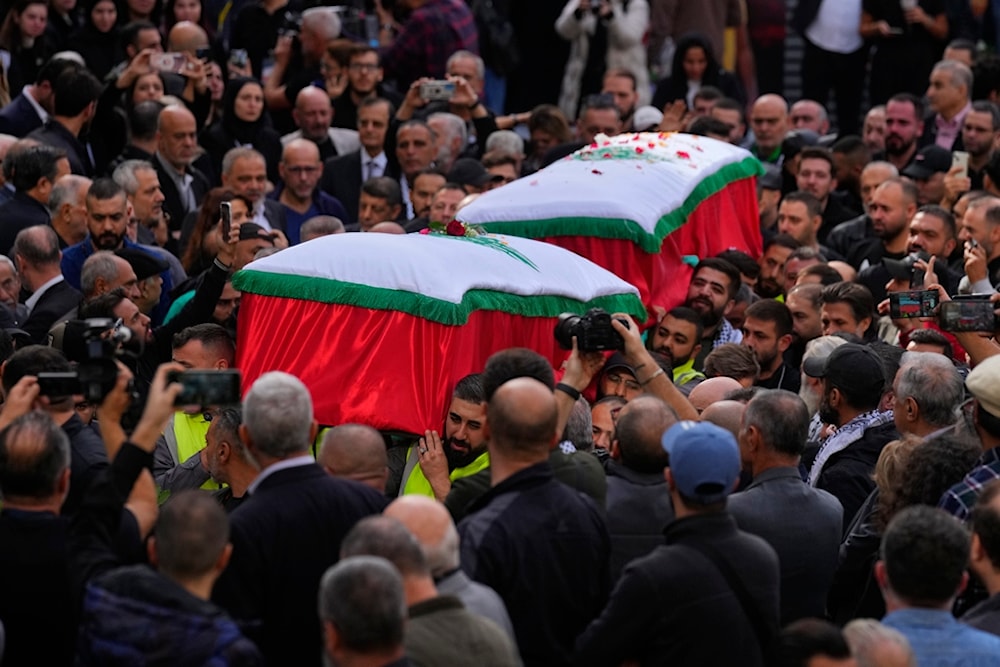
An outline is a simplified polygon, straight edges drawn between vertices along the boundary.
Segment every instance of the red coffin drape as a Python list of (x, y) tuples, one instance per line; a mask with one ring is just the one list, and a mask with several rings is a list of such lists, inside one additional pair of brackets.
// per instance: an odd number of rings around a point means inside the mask
[(755, 178), (737, 180), (701, 203), (692, 213), (685, 224), (666, 237), (658, 254), (647, 253), (631, 241), (583, 236), (544, 237), (539, 239), (570, 250), (607, 269), (638, 288), (642, 301), (650, 311), (656, 305), (668, 310), (685, 300), (692, 267), (683, 262), (683, 256), (710, 257), (726, 249), (735, 248), (756, 257), (761, 253), (762, 245), (757, 204)]
[(298, 376), (311, 391), (316, 418), (321, 424), (364, 423), (379, 429), (420, 433), (431, 428), (440, 430), (454, 383), (466, 375), (481, 371), (490, 354), (509, 347), (528, 347), (547, 357), (557, 367), (568, 353), (558, 348), (553, 336), (555, 319), (517, 316), (495, 311), (475, 311), (464, 326), (445, 325), (398, 312), (245, 294), (240, 305), (237, 348), (244, 393), (261, 374), (277, 369)]

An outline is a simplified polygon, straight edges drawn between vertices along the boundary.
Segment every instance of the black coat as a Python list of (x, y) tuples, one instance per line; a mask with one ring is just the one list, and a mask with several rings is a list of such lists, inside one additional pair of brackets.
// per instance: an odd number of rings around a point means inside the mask
[(843, 507), (845, 524), (851, 521), (868, 496), (875, 488), (875, 483), (872, 477), (877, 460), (884, 446), (899, 436), (894, 423), (890, 422), (867, 429), (861, 438), (843, 450), (832, 455), (827, 459), (817, 480), (816, 487), (827, 491), (837, 497)]
[(40, 143), (50, 145), (65, 151), (73, 174), (93, 178), (95, 174), (95, 165), (88, 150), (88, 146), (55, 119), (51, 118), (44, 125), (31, 132), (28, 136)]
[[(153, 158), (152, 163), (158, 175), (160, 187), (164, 195), (163, 209), (169, 214), (170, 218), (169, 224), (171, 231), (180, 230), (185, 217), (188, 212), (184, 209), (179, 192), (172, 178), (158, 158)], [(201, 172), (189, 166), (187, 171), (193, 176), (192, 188), (196, 201), (199, 205), (210, 188), (208, 180)], [(193, 211), (197, 214), (197, 208)]]
[(697, 665), (706, 667), (757, 666), (764, 664), (753, 624), (721, 570), (701, 550), (711, 550), (728, 565), (742, 583), (753, 603), (750, 613), (761, 619), (773, 634), (777, 632), (779, 616), (779, 564), (777, 554), (763, 539), (738, 530), (735, 520), (726, 512), (694, 515), (674, 521), (665, 531), (665, 545), (627, 565), (602, 615), (591, 624), (576, 642), (575, 665), (584, 666), (618, 665), (631, 660), (644, 665)]
[[(343, 222), (348, 223), (357, 222), (359, 207), (359, 201), (362, 182), (362, 158), (361, 153), (363, 149), (325, 160), (323, 175), (319, 186), (321, 190), (334, 197), (342, 203), (351, 219)], [(387, 162), (384, 176), (399, 180), (400, 174), (398, 165), (390, 158)]]
[(537, 665), (556, 666), (570, 664), (574, 640), (603, 607), (609, 590), (609, 539), (605, 523), (597, 506), (588, 498), (555, 479), (550, 465), (546, 462), (526, 468), (496, 485), (472, 505), (470, 514), (458, 526), (462, 537), (461, 566), (470, 578), (493, 588), (503, 600), (511, 617), (520, 653), (526, 667)]
[(51, 216), (47, 207), (25, 193), (16, 191), (12, 199), (0, 206), (0, 254), (9, 255), (17, 235), (21, 231), (29, 227), (50, 224)]
[(322, 649), (321, 628), (316, 611), (317, 592), (323, 572), (338, 561), (342, 539), (358, 520), (381, 512), (386, 503), (382, 495), (363, 485), (329, 476), (316, 464), (311, 463), (268, 474), (249, 498), (231, 516), (231, 541), (234, 548), (231, 562), (215, 586), (213, 600), (239, 621), (249, 622), (245, 634), (256, 642), (269, 665), (320, 666)]
[(78, 306), (82, 298), (82, 293), (70, 286), (64, 279), (52, 286), (44, 292), (21, 327), (26, 332), (30, 335), (34, 343), (44, 345), (48, 344), (48, 331), (58, 319)]
[(726, 509), (734, 516), (740, 529), (763, 538), (773, 547), (779, 556), (781, 571), (781, 622), (783, 626), (802, 618), (824, 616), (827, 593), (837, 567), (842, 528), (842, 507), (836, 499), (828, 493), (812, 488), (802, 480), (798, 467), (779, 467), (760, 472), (744, 491), (730, 495)]
[(0, 109), (0, 133), (9, 134), (19, 138), (27, 136), (29, 133), (43, 125), (43, 120), (32, 105), (25, 97), (25, 92), (20, 92), (8, 105)]

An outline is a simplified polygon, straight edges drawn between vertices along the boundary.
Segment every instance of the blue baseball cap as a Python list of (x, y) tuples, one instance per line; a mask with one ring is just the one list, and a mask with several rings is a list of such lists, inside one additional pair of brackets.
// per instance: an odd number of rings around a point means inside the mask
[(669, 456), (669, 467), (678, 490), (681, 495), (704, 504), (713, 504), (724, 500), (733, 490), (742, 470), (738, 446), (734, 437), (729, 431), (708, 422), (680, 421), (665, 432), (661, 440), (662, 446)]

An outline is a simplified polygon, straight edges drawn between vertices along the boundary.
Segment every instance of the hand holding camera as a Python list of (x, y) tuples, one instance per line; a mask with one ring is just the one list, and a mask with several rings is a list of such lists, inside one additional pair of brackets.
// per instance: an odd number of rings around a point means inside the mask
[(155, 447), (156, 441), (175, 411), (174, 406), (177, 397), (183, 389), (182, 385), (175, 382), (171, 383), (168, 379), (170, 373), (183, 371), (183, 366), (176, 363), (167, 363), (159, 366), (151, 384), (143, 413), (132, 435), (131, 440), (134, 444), (148, 452), (152, 452)]

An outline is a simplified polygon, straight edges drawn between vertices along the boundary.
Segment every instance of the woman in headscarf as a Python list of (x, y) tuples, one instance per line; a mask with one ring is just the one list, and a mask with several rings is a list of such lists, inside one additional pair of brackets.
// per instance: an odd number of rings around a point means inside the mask
[(202, 133), (199, 141), (212, 160), (216, 174), (222, 174), (221, 163), (226, 152), (235, 147), (251, 146), (263, 155), (267, 165), (268, 177), (274, 184), (278, 182), (277, 166), (281, 158), (282, 147), (279, 135), (271, 126), (265, 110), (262, 84), (251, 78), (241, 77), (229, 81), (224, 92), (222, 118)]

